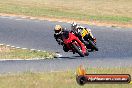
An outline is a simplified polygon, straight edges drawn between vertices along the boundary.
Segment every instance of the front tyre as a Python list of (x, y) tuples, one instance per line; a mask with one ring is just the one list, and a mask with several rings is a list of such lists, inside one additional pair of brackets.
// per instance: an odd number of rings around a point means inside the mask
[(77, 45), (73, 44), (72, 45), (72, 46), (76, 53), (77, 53), (82, 57), (84, 57), (84, 53), (83, 55), (82, 51), (80, 51), (79, 47)]

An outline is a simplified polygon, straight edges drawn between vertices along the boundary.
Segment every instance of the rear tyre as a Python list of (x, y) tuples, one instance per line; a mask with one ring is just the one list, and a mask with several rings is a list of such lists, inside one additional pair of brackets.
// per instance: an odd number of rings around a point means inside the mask
[(84, 57), (85, 56), (75, 44), (72, 45), (76, 53), (77, 53), (82, 57)]
[(92, 48), (97, 51), (98, 51), (98, 49), (96, 45), (90, 40), (89, 41), (90, 46), (91, 44), (91, 48)]
[(89, 51), (87, 50), (85, 54), (87, 57), (89, 55)]

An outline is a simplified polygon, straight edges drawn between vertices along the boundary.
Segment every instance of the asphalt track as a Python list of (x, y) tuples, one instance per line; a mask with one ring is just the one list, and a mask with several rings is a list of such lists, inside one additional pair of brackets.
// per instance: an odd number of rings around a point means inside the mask
[(56, 24), (60, 24), (67, 28), (68, 29), (70, 29), (70, 25), (69, 23), (59, 22), (55, 22), (40, 20), (35, 20), (25, 19), (18, 17), (5, 17), (1, 16), (0, 19), (0, 43), (7, 44), (20, 47), (25, 48), (44, 50), (57, 52), (61, 54), (63, 56), (52, 60), (31, 60), (25, 61), (27, 60), (13, 61), (10, 60), (6, 61), (0, 61), (0, 73), (16, 72), (33, 71), (35, 72), (52, 71), (75, 70), (78, 66), (82, 64), (86, 67), (131, 67), (132, 65), (132, 28), (129, 29), (123, 28), (105, 27), (91, 26), (84, 24), (82, 24), (82, 25), (92, 29), (93, 34), (97, 39), (97, 45), (100, 51), (96, 52), (91, 52), (89, 56), (83, 58), (78, 56), (78, 54), (67, 53), (63, 52), (62, 47), (58, 45), (57, 44), (53, 36), (53, 29)]

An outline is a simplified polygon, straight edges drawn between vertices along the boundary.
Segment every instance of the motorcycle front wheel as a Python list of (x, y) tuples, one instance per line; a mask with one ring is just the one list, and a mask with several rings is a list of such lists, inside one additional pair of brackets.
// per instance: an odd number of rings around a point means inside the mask
[(76, 53), (77, 53), (82, 57), (86, 56), (82, 53), (82, 52), (77, 45), (73, 44), (72, 45), (72, 46), (74, 49)]

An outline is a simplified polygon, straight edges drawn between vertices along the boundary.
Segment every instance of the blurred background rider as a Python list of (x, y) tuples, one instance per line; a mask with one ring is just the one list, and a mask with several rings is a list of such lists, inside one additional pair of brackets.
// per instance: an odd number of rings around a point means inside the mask
[(95, 39), (92, 33), (91, 34), (91, 29), (81, 26), (78, 26), (77, 23), (73, 22), (72, 24), (71, 22), (71, 30), (83, 43), (85, 39), (86, 42), (88, 39), (89, 39), (93, 41), (95, 44), (96, 42), (96, 37)]

